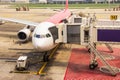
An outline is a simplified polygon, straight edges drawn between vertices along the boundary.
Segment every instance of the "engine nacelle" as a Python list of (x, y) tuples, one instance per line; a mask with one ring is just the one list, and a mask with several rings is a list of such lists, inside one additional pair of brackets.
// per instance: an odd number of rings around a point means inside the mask
[(21, 42), (25, 42), (29, 40), (30, 39), (31, 31), (30, 29), (25, 28), (21, 30), (20, 30), (17, 35), (19, 39)]

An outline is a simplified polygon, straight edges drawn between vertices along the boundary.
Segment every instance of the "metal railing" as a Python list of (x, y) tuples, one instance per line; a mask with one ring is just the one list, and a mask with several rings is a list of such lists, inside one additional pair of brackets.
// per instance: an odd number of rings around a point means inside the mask
[(89, 44), (89, 45), (92, 51), (102, 62), (109, 70), (111, 75), (114, 76), (116, 76), (117, 72), (115, 71), (114, 70), (111, 65), (107, 62), (98, 50), (90, 43)]

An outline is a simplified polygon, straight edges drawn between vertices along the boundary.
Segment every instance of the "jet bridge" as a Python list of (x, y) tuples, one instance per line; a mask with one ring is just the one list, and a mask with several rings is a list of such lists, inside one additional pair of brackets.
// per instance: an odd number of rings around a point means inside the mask
[(66, 24), (63, 30), (64, 38), (64, 42), (67, 43), (73, 43), (80, 44), (80, 40), (81, 42), (80, 37), (81, 30), (80, 32), (81, 24)]
[(120, 31), (120, 27), (115, 26), (113, 27), (104, 27), (96, 26), (96, 42), (102, 43), (100, 42), (105, 43), (120, 43), (120, 36), (119, 38)]
[[(58, 38), (55, 42), (57, 43), (62, 42), (62, 43), (77, 44), (89, 46), (90, 50), (91, 53), (93, 53), (94, 53), (92, 57), (92, 54), (91, 55), (91, 64), (89, 65), (90, 69), (94, 69), (97, 66), (96, 55), (106, 66), (107, 73), (109, 73), (114, 76), (115, 75), (118, 73), (120, 72), (118, 71), (117, 73), (114, 69), (114, 67), (113, 67), (108, 63), (106, 61), (103, 56), (102, 56), (100, 52), (98, 52), (95, 45), (93, 44), (100, 43), (119, 43), (120, 41), (120, 37), (119, 39), (118, 34), (120, 34), (120, 25), (117, 24), (120, 24), (120, 21), (114, 22), (116, 21), (113, 21), (105, 20), (103, 24), (98, 19), (98, 21), (93, 18), (89, 17), (81, 17), (73, 16), (69, 19), (68, 23), (64, 24), (65, 23), (58, 25), (57, 24), (58, 32)], [(106, 45), (111, 52), (112, 52), (112, 47), (111, 49), (110, 45), (106, 44)], [(101, 71), (104, 72), (103, 69), (104, 68), (100, 68)], [(106, 25), (110, 23), (114, 25)], [(100, 23), (102, 24), (99, 24)]]
[(68, 23), (64, 24), (64, 23), (57, 25), (58, 31), (58, 36), (59, 36), (57, 40), (55, 42), (57, 43), (62, 42), (62, 43), (77, 44), (84, 45), (88, 43), (89, 36), (89, 32), (88, 23), (89, 18), (86, 18), (73, 16), (69, 19)]
[[(118, 36), (120, 33), (120, 25), (117, 24), (120, 24), (120, 20), (114, 21), (103, 19), (105, 20), (101, 19), (103, 20), (95, 20), (95, 22), (93, 23), (91, 23), (91, 19), (93, 18), (85, 17), (81, 17), (73, 15), (73, 16), (68, 19), (68, 23), (64, 24), (64, 23), (57, 25), (58, 31), (58, 40), (57, 38), (55, 42), (58, 43), (60, 42), (65, 43), (73, 44), (88, 45), (89, 40), (90, 36), (90, 25), (91, 25), (95, 26), (92, 29), (92, 34), (95, 34), (92, 37), (92, 41), (96, 43), (118, 43), (120, 42), (120, 38)], [(110, 23), (111, 25), (108, 24)]]

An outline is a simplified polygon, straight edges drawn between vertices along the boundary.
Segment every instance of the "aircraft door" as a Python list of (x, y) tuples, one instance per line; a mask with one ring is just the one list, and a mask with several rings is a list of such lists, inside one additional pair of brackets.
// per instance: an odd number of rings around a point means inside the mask
[(67, 43), (76, 44), (80, 44), (80, 24), (67, 24), (66, 27), (66, 37)]

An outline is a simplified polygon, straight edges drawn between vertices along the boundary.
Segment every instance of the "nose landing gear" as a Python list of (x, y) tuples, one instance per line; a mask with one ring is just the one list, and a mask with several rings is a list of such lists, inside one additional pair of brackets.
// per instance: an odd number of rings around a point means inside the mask
[(46, 53), (43, 55), (43, 62), (48, 62), (49, 61), (49, 57), (48, 52), (44, 52)]

